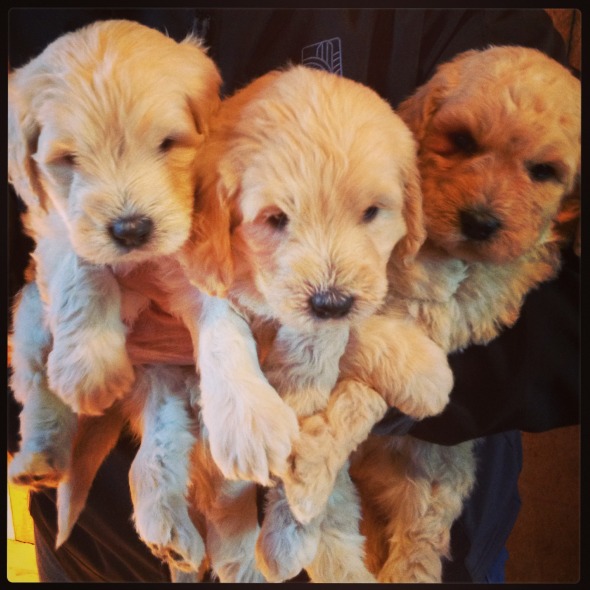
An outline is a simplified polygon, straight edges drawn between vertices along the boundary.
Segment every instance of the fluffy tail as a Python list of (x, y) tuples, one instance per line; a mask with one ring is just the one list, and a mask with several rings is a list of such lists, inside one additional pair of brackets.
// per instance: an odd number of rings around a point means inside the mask
[(59, 485), (57, 489), (57, 511), (58, 531), (56, 541), (57, 549), (68, 539), (75, 524), (86, 503), (90, 489), (98, 470), (107, 456), (116, 444), (125, 422), (119, 404), (116, 404), (101, 416), (83, 416), (79, 418), (79, 423), (73, 451), (72, 464), (69, 472)]

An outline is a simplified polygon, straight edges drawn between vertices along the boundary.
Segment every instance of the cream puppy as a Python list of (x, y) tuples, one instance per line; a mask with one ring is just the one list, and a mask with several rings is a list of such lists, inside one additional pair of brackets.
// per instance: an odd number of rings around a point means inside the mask
[[(339, 374), (340, 363), (353, 330), (358, 341), (368, 322), (381, 307), (387, 292), (387, 262), (392, 252), (401, 260), (411, 259), (424, 239), (413, 137), (393, 110), (369, 88), (346, 79), (301, 66), (266, 74), (223, 103), (218, 116), (214, 119), (201, 172), (204, 207), (219, 206), (217, 211), (196, 217), (208, 221), (207, 231), (220, 237), (204, 244), (219, 246), (212, 256), (232, 257), (234, 278), (227, 297), (248, 320), (257, 336), (265, 373), (284, 400), (301, 419), (325, 408)], [(269, 581), (287, 580), (305, 567), (315, 582), (374, 581), (363, 565), (363, 541), (358, 529), (360, 515), (356, 493), (345, 467), (337, 470), (335, 491), (328, 489), (326, 509), (307, 525), (299, 524), (289, 509), (281, 483), (271, 488), (257, 551), (260, 567)], [(435, 414), (445, 406), (452, 380), (444, 353), (415, 327), (416, 361), (405, 366), (395, 353), (398, 335), (412, 332), (405, 319), (388, 318), (389, 335), (383, 341), (391, 346), (391, 355), (383, 355), (383, 366), (400, 376), (384, 390), (383, 397), (417, 415)], [(220, 418), (217, 429), (248, 428), (232, 416), (233, 408), (218, 395), (213, 406), (204, 401), (202, 409), (206, 424), (208, 412)], [(355, 410), (361, 422), (377, 411), (360, 400)], [(210, 337), (209, 346), (220, 358), (226, 351)], [(387, 404), (381, 396), (373, 405), (383, 414)], [(274, 474), (286, 473), (287, 464)], [(415, 399), (405, 396), (410, 388)], [(410, 381), (419, 386), (406, 388)]]

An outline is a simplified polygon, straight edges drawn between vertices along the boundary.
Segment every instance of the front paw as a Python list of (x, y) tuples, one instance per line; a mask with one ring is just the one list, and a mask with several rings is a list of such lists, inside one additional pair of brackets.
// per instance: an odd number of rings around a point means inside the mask
[(49, 355), (47, 368), (49, 383), (54, 392), (77, 413), (95, 415), (101, 414), (117, 400), (129, 391), (134, 381), (134, 371), (126, 352), (124, 332), (105, 332), (88, 330), (77, 332), (76, 336), (56, 337), (53, 348)]
[(263, 383), (256, 383), (258, 390), (256, 396), (245, 399), (238, 394), (231, 397), (231, 401), (220, 405), (203, 403), (202, 411), (204, 421), (209, 433), (209, 444), (214, 460), (226, 478), (253, 481), (267, 486), (271, 484), (270, 474), (283, 474), (287, 465), (287, 459), (291, 451), (293, 442), (298, 437), (298, 422), (292, 409), (284, 403), (272, 387)]
[(26, 486), (34, 490), (39, 490), (48, 487), (57, 487), (69, 468), (71, 460), (70, 449), (67, 447), (35, 452), (23, 450), (15, 455), (8, 468), (8, 476), (10, 483)]
[(304, 525), (295, 520), (284, 498), (276, 502), (272, 502), (268, 507), (256, 545), (255, 553), (257, 565), (267, 581), (276, 583), (290, 580), (296, 576), (312, 562), (318, 550), (321, 534), (319, 521)]
[(135, 506), (135, 525), (139, 535), (155, 556), (182, 572), (193, 572), (198, 571), (205, 556), (205, 546), (202, 538), (189, 517), (184, 497), (180, 496), (176, 498), (172, 497), (157, 501), (157, 494), (155, 492), (151, 502), (143, 502)]
[(395, 399), (389, 400), (390, 404), (409, 416), (418, 420), (441, 413), (448, 403), (451, 390), (453, 386), (453, 374), (444, 351), (431, 341), (427, 340), (425, 346), (408, 360), (406, 367), (406, 377), (401, 393), (395, 395)]
[(306, 524), (323, 511), (333, 490), (336, 476), (341, 465), (334, 462), (338, 451), (334, 447), (335, 441), (325, 420), (319, 414), (307, 418), (302, 422), (300, 436), (294, 445), (288, 470), (282, 477), (287, 499), (292, 512), (296, 519), (301, 523)]

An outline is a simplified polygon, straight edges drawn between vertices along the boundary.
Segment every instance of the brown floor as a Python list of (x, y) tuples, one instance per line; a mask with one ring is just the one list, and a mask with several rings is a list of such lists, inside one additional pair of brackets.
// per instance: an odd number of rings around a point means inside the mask
[(576, 426), (556, 430), (540, 434), (523, 434), (524, 466), (520, 481), (522, 504), (520, 515), (508, 543), (509, 559), (506, 574), (507, 582), (538, 583), (574, 583), (579, 580), (580, 564), (580, 536), (581, 532), (580, 513), (580, 427)]

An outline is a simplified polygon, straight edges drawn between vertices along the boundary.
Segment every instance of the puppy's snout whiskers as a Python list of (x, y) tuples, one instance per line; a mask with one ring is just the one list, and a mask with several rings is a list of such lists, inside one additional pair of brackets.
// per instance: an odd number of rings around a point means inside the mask
[(349, 313), (352, 308), (354, 301), (354, 297), (343, 293), (336, 289), (331, 289), (314, 293), (309, 299), (309, 305), (312, 312), (318, 319), (336, 319), (344, 317)]
[(498, 218), (492, 214), (486, 211), (470, 210), (464, 210), (459, 213), (459, 221), (462, 234), (468, 239), (478, 241), (484, 241), (490, 238), (501, 228), (502, 224)]
[(153, 232), (154, 226), (153, 220), (149, 217), (143, 216), (132, 216), (115, 219), (109, 226), (108, 230), (113, 240), (119, 245), (129, 249), (137, 248), (145, 244), (150, 238)]

